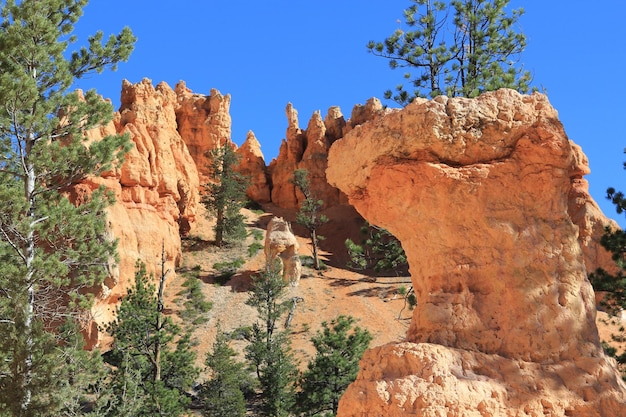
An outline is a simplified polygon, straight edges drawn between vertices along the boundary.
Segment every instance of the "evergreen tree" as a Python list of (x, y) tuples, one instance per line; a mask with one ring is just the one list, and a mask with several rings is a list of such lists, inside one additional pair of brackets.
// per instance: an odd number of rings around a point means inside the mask
[(239, 156), (235, 152), (232, 146), (226, 145), (213, 149), (210, 154), (212, 162), (210, 166), (210, 175), (215, 182), (205, 185), (205, 194), (202, 201), (209, 213), (216, 218), (215, 233), (215, 241), (217, 246), (222, 246), (225, 241), (241, 241), (246, 238), (245, 219), (240, 212), (247, 200), (246, 191), (248, 184), (248, 179), (234, 169), (239, 162)]
[(455, 1), (411, 0), (413, 4), (403, 11), (407, 30), (399, 29), (382, 42), (370, 41), (367, 45), (368, 50), (375, 55), (388, 59), (391, 69), (407, 68), (404, 78), (413, 86), (413, 91), (407, 90), (402, 83), (396, 87), (395, 92), (385, 91), (385, 98), (391, 99), (405, 106), (417, 97), (434, 97), (438, 95), (474, 97), (486, 91), (492, 91), (503, 87), (515, 89), (523, 93), (528, 93), (531, 74), (516, 65), (517, 58), (526, 47), (525, 35), (515, 32), (514, 28), (524, 9), (515, 9), (508, 16), (505, 10), (510, 0), (459, 0)]
[(301, 191), (305, 198), (301, 205), (299, 212), (297, 213), (296, 222), (307, 229), (311, 240), (314, 266), (315, 270), (320, 270), (321, 265), (319, 259), (319, 241), (325, 238), (317, 233), (319, 227), (328, 222), (328, 218), (320, 212), (323, 206), (323, 201), (315, 198), (312, 193), (310, 187), (310, 182), (308, 176), (308, 171), (305, 169), (295, 169), (292, 181), (295, 186)]
[(350, 239), (346, 239), (345, 244), (350, 258), (349, 267), (362, 270), (371, 268), (377, 273), (385, 271), (393, 271), (397, 274), (408, 274), (408, 265), (405, 253), (398, 239), (385, 229), (370, 225), (366, 223), (361, 229), (361, 233), (363, 238), (360, 244), (357, 244)]
[(128, 28), (104, 41), (101, 31), (89, 38), (88, 45), (70, 54), (66, 50), (75, 39), (71, 32), (88, 0), (8, 0), (1, 4), (0, 46), (0, 335), (0, 414), (7, 412), (16, 416), (35, 416), (58, 415), (59, 409), (68, 399), (60, 399), (58, 393), (72, 397), (64, 380), (68, 358), (79, 358), (76, 344), (63, 339), (63, 333), (55, 330), (63, 323), (72, 326), (84, 324), (90, 302), (87, 290), (100, 283), (107, 274), (107, 265), (114, 256), (116, 245), (107, 238), (104, 210), (113, 198), (101, 190), (95, 190), (84, 204), (72, 205), (65, 196), (75, 185), (90, 176), (106, 171), (128, 150), (129, 142), (126, 136), (112, 136), (90, 143), (84, 131), (112, 120), (113, 108), (92, 90), (83, 94), (69, 91), (74, 81), (94, 72), (99, 72), (129, 58), (135, 39)]
[(178, 313), (185, 324), (188, 331), (193, 331), (193, 327), (208, 321), (206, 314), (212, 307), (212, 303), (207, 301), (201, 286), (201, 279), (199, 273), (200, 269), (195, 269), (188, 273), (184, 274), (185, 280), (182, 285), (183, 288), (177, 295), (181, 296), (176, 303), (183, 303), (184, 309)]
[(308, 368), (299, 380), (300, 390), (297, 397), (298, 410), (305, 415), (310, 416), (327, 415), (336, 415), (339, 401), (349, 384), (355, 380), (359, 369), (358, 363), (373, 337), (367, 330), (358, 327), (352, 328), (355, 320), (352, 316), (339, 316), (329, 324), (324, 321), (322, 332), (318, 332), (312, 339), (317, 352), (315, 358), (308, 364)]
[[(128, 292), (117, 309), (116, 320), (107, 326), (107, 332), (114, 337), (114, 344), (110, 355), (112, 364), (117, 367), (113, 379), (113, 390), (116, 398), (132, 398), (143, 405), (129, 411), (132, 415), (141, 416), (163, 415), (178, 416), (184, 413), (189, 402), (186, 392), (190, 389), (194, 378), (200, 373), (194, 365), (195, 354), (191, 349), (189, 335), (180, 335), (180, 330), (171, 319), (163, 315), (163, 285), (166, 273), (162, 273), (158, 292), (150, 282), (143, 264), (138, 262), (134, 285)], [(124, 401), (120, 401), (111, 406), (113, 416), (130, 406)]]
[(99, 397), (93, 388), (104, 381), (107, 376), (107, 371), (101, 355), (98, 350), (89, 351), (85, 349), (85, 339), (74, 322), (68, 322), (58, 329), (66, 354), (63, 358), (63, 374), (56, 376), (60, 378), (57, 390), (54, 395), (58, 397), (62, 407), (57, 415), (70, 416), (84, 416), (86, 407), (90, 406)]
[[(617, 267), (617, 272), (612, 274), (600, 268), (590, 275), (589, 279), (593, 286), (595, 291), (602, 291), (607, 293), (602, 305), (610, 316), (617, 317), (626, 309), (626, 231), (619, 229), (614, 230), (607, 227), (604, 234), (601, 239), (601, 245), (612, 253), (612, 258), (615, 262)], [(622, 192), (611, 187), (607, 189), (607, 198), (612, 201), (616, 208), (616, 213), (621, 214), (626, 211), (626, 198)], [(622, 372), (622, 376), (626, 381), (626, 351), (618, 355), (616, 349), (609, 346), (610, 344), (605, 346), (605, 351), (615, 357)], [(624, 327), (621, 326), (622, 335), (611, 335), (615, 340), (624, 340), (625, 336)], [(626, 162), (623, 167), (626, 168)]]
[(236, 361), (236, 353), (228, 344), (229, 340), (218, 325), (217, 337), (212, 350), (207, 356), (205, 363), (212, 377), (202, 386), (201, 397), (204, 403), (203, 415), (209, 417), (244, 417), (246, 412), (246, 405), (243, 391), (248, 383), (248, 378), (245, 372), (243, 364)]
[(249, 344), (246, 348), (246, 357), (250, 362), (255, 370), (262, 390), (264, 415), (275, 417), (288, 416), (294, 405), (295, 394), (294, 385), (297, 375), (297, 371), (286, 331), (280, 332), (277, 326), (278, 321), (289, 308), (289, 301), (283, 299), (286, 285), (276, 268), (269, 267), (262, 275), (254, 279), (251, 294), (246, 303), (256, 308), (259, 314), (259, 318), (264, 321), (264, 325), (254, 324), (248, 337)]

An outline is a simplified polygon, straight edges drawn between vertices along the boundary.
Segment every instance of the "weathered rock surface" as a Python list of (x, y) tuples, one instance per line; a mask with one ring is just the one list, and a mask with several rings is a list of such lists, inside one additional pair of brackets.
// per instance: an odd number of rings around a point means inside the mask
[(297, 286), (301, 276), (301, 263), (298, 252), (299, 248), (298, 242), (292, 231), (290, 224), (282, 218), (278, 217), (273, 217), (267, 225), (265, 244), (264, 250), (267, 266), (272, 265), (277, 259), (281, 264), (281, 272), (285, 281), (293, 286)]
[[(108, 220), (112, 237), (119, 239), (118, 249), (120, 258), (116, 268), (104, 285), (102, 293), (92, 310), (97, 324), (107, 323), (112, 317), (113, 306), (132, 284), (135, 272), (135, 262), (139, 259), (144, 262), (149, 273), (160, 274), (162, 247), (165, 251), (166, 269), (173, 269), (179, 264), (182, 255), (180, 235), (188, 233), (194, 221), (199, 197), (199, 181), (195, 163), (177, 130), (175, 110), (177, 105), (177, 94), (164, 82), (154, 88), (150, 80), (145, 79), (137, 84), (123, 82), (121, 106), (113, 122), (106, 126), (90, 131), (89, 135), (94, 139), (116, 133), (129, 133), (134, 146), (126, 156), (123, 165), (101, 177), (91, 179), (84, 184), (92, 190), (103, 184), (116, 195), (116, 203), (108, 209)], [(90, 344), (97, 342), (94, 334)]]
[(339, 190), (328, 183), (325, 172), (327, 164), (328, 149), (333, 142), (342, 136), (346, 123), (338, 107), (331, 107), (324, 121), (319, 112), (315, 112), (309, 122), (307, 129), (302, 131), (299, 127), (297, 110), (289, 103), (286, 109), (288, 123), (286, 139), (282, 141), (278, 157), (270, 162), (269, 169), (272, 187), (271, 194), (271, 201), (278, 206), (284, 208), (296, 209), (304, 198), (291, 182), (294, 170), (299, 169), (307, 169), (312, 195), (324, 202), (324, 208), (331, 207), (346, 201), (345, 197)]
[(271, 201), (269, 179), (267, 169), (263, 155), (261, 151), (261, 146), (252, 131), (249, 131), (246, 140), (236, 151), (240, 158), (239, 166), (237, 167), (237, 171), (249, 178), (249, 185), (246, 191), (248, 198), (258, 203), (267, 203)]
[(578, 239), (582, 249), (586, 268), (588, 273), (593, 272), (600, 267), (608, 271), (615, 272), (615, 264), (611, 257), (611, 253), (605, 250), (599, 243), (607, 226), (613, 229), (619, 228), (618, 224), (614, 221), (606, 218), (597, 204), (590, 196), (588, 182), (582, 176), (590, 172), (588, 160), (579, 145), (571, 143), (577, 169), (581, 176), (572, 177), (569, 201), (568, 211), (572, 220), (579, 228), (579, 235)]
[(187, 147), (195, 163), (200, 176), (200, 183), (205, 184), (210, 181), (208, 168), (210, 164), (208, 153), (212, 150), (227, 143), (231, 143), (231, 118), (229, 113), (231, 98), (229, 94), (224, 96), (217, 89), (212, 89), (208, 95), (193, 93), (182, 80), (175, 87), (177, 104), (175, 108), (176, 120), (174, 125)]
[(613, 361), (603, 355), (596, 326), (593, 291), (587, 279), (585, 261), (605, 255), (583, 255), (584, 245), (599, 253), (589, 237), (601, 218), (591, 214), (594, 206), (581, 177), (588, 172), (581, 151), (569, 141), (555, 111), (543, 94), (524, 96), (510, 90), (501, 90), (472, 99), (438, 97), (431, 101), (419, 100), (401, 110), (382, 115), (353, 129), (331, 147), (328, 160), (327, 179), (347, 194), (350, 202), (369, 222), (389, 229), (401, 242), (406, 252), (418, 302), (404, 343), (387, 345), (365, 353), (360, 374), (340, 402), (339, 416), (586, 416), (622, 417), (626, 390)]

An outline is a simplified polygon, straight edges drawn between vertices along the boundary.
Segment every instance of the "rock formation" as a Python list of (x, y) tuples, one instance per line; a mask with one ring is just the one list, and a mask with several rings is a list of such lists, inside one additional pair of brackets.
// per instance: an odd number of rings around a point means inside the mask
[(210, 164), (208, 153), (217, 147), (231, 142), (231, 119), (229, 111), (231, 98), (228, 94), (224, 96), (216, 89), (211, 90), (209, 96), (193, 93), (182, 80), (175, 87), (177, 105), (175, 109), (177, 130), (187, 146), (199, 172), (201, 184), (205, 184), (209, 181), (208, 168)]
[(576, 165), (580, 176), (572, 177), (569, 201), (568, 211), (572, 220), (579, 228), (579, 235), (578, 239), (582, 249), (586, 268), (588, 273), (593, 272), (600, 267), (613, 273), (617, 272), (615, 263), (611, 258), (611, 254), (599, 244), (607, 226), (613, 229), (620, 228), (615, 221), (607, 219), (597, 204), (590, 196), (588, 182), (582, 177), (590, 172), (588, 161), (579, 145), (571, 143)]
[(253, 201), (259, 203), (267, 203), (271, 201), (269, 180), (267, 170), (261, 148), (260, 144), (252, 131), (249, 131), (246, 140), (236, 152), (240, 158), (239, 166), (237, 167), (237, 171), (249, 178), (249, 185), (246, 191), (248, 198)]
[(387, 228), (401, 241), (408, 258), (414, 288), (418, 301), (405, 341), (366, 351), (359, 375), (341, 400), (338, 416), (524, 416), (617, 417), (625, 414), (626, 390), (613, 361), (603, 354), (596, 327), (593, 291), (586, 277), (584, 241), (594, 231), (588, 217), (593, 204), (581, 179), (587, 170), (581, 151), (569, 141), (555, 111), (543, 94), (524, 96), (512, 90), (501, 90), (472, 99), (438, 97), (430, 101), (419, 99), (402, 110), (382, 115), (354, 128), (330, 148), (327, 173), (328, 180), (347, 194), (351, 204), (371, 223)]
[[(112, 123), (87, 133), (94, 140), (109, 134), (128, 133), (135, 147), (127, 154), (123, 164), (102, 177), (90, 179), (80, 186), (90, 191), (103, 184), (116, 195), (116, 203), (108, 209), (108, 218), (111, 235), (119, 240), (118, 251), (121, 258), (105, 284), (92, 312), (97, 324), (108, 323), (112, 317), (112, 307), (126, 291), (133, 281), (135, 272), (135, 262), (139, 259), (144, 262), (149, 273), (160, 274), (162, 247), (165, 251), (167, 269), (173, 269), (180, 263), (182, 255), (180, 235), (188, 233), (194, 221), (198, 200), (199, 179), (196, 167), (186, 146), (177, 131), (176, 116), (177, 96), (167, 84), (161, 83), (155, 89), (149, 79), (134, 85), (126, 81), (122, 85), (121, 107)], [(97, 332), (93, 332), (89, 345), (97, 344)]]
[(338, 107), (331, 107), (326, 118), (322, 120), (320, 113), (316, 111), (310, 120), (306, 130), (299, 129), (298, 113), (289, 102), (286, 109), (288, 123), (286, 138), (281, 145), (278, 157), (270, 163), (269, 170), (272, 185), (271, 196), (271, 201), (279, 207), (295, 209), (299, 207), (299, 202), (305, 198), (297, 192), (295, 186), (290, 182), (293, 178), (293, 171), (297, 169), (307, 169), (310, 182), (312, 194), (324, 202), (324, 207), (330, 207), (347, 201), (345, 196), (336, 188), (327, 183), (325, 171), (327, 163), (328, 149), (333, 142), (342, 136), (346, 123)]
[(270, 265), (277, 260), (281, 263), (281, 272), (285, 281), (293, 286), (297, 286), (301, 276), (301, 263), (298, 252), (299, 245), (289, 223), (282, 218), (278, 217), (273, 217), (268, 224), (266, 232), (265, 246), (264, 251), (266, 259), (266, 264)]

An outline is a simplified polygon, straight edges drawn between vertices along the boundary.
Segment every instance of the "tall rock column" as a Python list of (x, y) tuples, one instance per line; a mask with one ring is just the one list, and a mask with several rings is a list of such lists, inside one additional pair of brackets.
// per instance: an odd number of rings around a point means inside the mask
[(198, 172), (186, 146), (176, 129), (175, 107), (177, 103), (176, 94), (167, 84), (161, 83), (155, 88), (150, 80), (145, 79), (136, 85), (124, 80), (122, 87), (121, 107), (113, 122), (87, 132), (91, 138), (97, 139), (110, 134), (129, 134), (134, 146), (126, 156), (123, 164), (104, 174), (100, 177), (90, 178), (81, 186), (80, 191), (86, 193), (102, 185), (115, 194), (117, 202), (106, 210), (111, 237), (118, 240), (119, 260), (104, 284), (92, 310), (97, 325), (93, 325), (88, 346), (97, 345), (99, 336), (98, 327), (112, 320), (112, 308), (127, 291), (134, 281), (136, 260), (145, 263), (148, 272), (158, 276), (161, 270), (162, 250), (165, 250), (165, 268), (173, 270), (182, 261), (181, 235), (187, 234), (194, 222), (199, 198), (199, 187)]
[(304, 198), (292, 183), (294, 169), (306, 169), (311, 186), (312, 194), (318, 199), (323, 200), (325, 209), (345, 202), (345, 197), (339, 190), (328, 183), (325, 172), (327, 164), (328, 149), (333, 142), (342, 136), (346, 123), (338, 107), (331, 107), (324, 121), (318, 111), (313, 114), (305, 131), (299, 128), (297, 110), (289, 103), (286, 108), (288, 123), (286, 138), (282, 143), (277, 158), (271, 161), (268, 169), (272, 182), (271, 198), (272, 202), (282, 208), (298, 208), (300, 203)]
[(176, 99), (177, 103), (175, 108), (176, 124), (178, 132), (187, 146), (199, 172), (201, 184), (205, 184), (211, 180), (208, 171), (211, 162), (208, 156), (210, 151), (231, 141), (231, 118), (229, 113), (231, 98), (229, 94), (223, 95), (216, 89), (211, 89), (210, 94), (206, 95), (193, 93), (181, 80), (175, 87)]
[(544, 95), (523, 96), (512, 90), (501, 90), (472, 99), (438, 97), (431, 101), (418, 100), (403, 109), (355, 127), (331, 147), (326, 178), (348, 195), (350, 203), (370, 222), (386, 228), (400, 240), (406, 252), (418, 302), (404, 343), (384, 346), (367, 352), (361, 363), (363, 369), (342, 400), (339, 416), (538, 416), (551, 415), (616, 417), (622, 415), (626, 389), (612, 361), (602, 353), (595, 323), (594, 293), (588, 280), (577, 227), (571, 219), (569, 198), (574, 184), (586, 173), (554, 110)]

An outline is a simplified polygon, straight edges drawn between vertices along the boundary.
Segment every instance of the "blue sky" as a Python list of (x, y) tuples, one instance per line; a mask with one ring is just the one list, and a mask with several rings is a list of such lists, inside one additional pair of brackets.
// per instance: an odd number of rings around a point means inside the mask
[[(408, 0), (361, 1), (349, 0), (286, 1), (201, 0), (153, 1), (91, 0), (77, 26), (78, 42), (97, 30), (103, 30), (106, 35), (119, 32), (124, 26), (130, 26), (138, 39), (135, 50), (128, 63), (120, 65), (117, 72), (106, 72), (81, 81), (80, 88), (95, 88), (105, 97), (111, 98), (117, 109), (123, 78), (135, 83), (146, 77), (156, 84), (165, 80), (172, 88), (182, 79), (193, 92), (208, 94), (212, 87), (231, 96), (232, 140), (240, 145), (251, 129), (260, 142), (267, 163), (276, 156), (287, 127), (285, 108), (289, 101), (298, 110), (300, 127), (305, 128), (312, 113), (319, 109), (324, 117), (329, 107), (338, 105), (347, 119), (354, 105), (364, 103), (370, 97), (382, 97), (384, 91), (402, 82), (402, 70), (391, 71), (386, 60), (369, 54), (365, 46), (369, 40), (382, 41), (398, 27), (404, 9), (412, 3)], [(546, 89), (552, 105), (557, 109), (569, 138), (580, 145), (589, 158), (592, 173), (587, 177), (592, 195), (607, 215), (626, 227), (626, 218), (619, 216), (604, 196), (609, 185), (626, 192), (626, 173), (622, 167), (625, 160), (626, 82), (626, 26), (623, 21), (626, 11), (626, 1), (614, 0), (594, 4), (581, 0), (511, 0), (509, 8), (523, 7), (525, 11), (518, 28), (527, 36), (528, 45), (520, 60), (534, 75), (534, 85)]]

